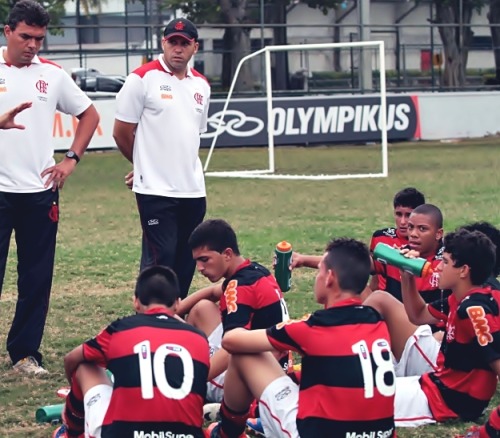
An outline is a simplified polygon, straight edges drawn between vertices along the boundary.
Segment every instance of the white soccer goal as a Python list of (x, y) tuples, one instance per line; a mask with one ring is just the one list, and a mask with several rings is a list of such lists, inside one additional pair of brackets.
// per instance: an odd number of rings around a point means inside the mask
[[(361, 42), (335, 43), (305, 44), (270, 46), (267, 46), (241, 59), (237, 67), (225, 102), (216, 129), (204, 166), (205, 175), (219, 177), (258, 178), (273, 179), (322, 180), (387, 177), (388, 173), (387, 128), (387, 112), (384, 41), (363, 41)], [(365, 48), (378, 49), (378, 54), (380, 77), (380, 90), (379, 125), (381, 133), (381, 169), (379, 173), (326, 174), (314, 175), (282, 174), (275, 174), (274, 138), (273, 129), (268, 128), (274, 126), (273, 111), (271, 52), (277, 52), (299, 50), (350, 49), (354, 48), (361, 49)], [(268, 126), (267, 130), (268, 138), (268, 169), (245, 170), (208, 171), (208, 167), (211, 160), (219, 133), (224, 131), (223, 127), (224, 119), (239, 73), (243, 63), (264, 53), (265, 61), (266, 97)]]

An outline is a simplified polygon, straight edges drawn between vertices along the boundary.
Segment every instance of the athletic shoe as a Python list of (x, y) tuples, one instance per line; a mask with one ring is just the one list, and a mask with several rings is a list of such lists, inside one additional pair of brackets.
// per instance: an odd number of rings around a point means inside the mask
[[(221, 437), (220, 432), (220, 422), (213, 422), (215, 423), (211, 423), (205, 431), (208, 438), (219, 438)], [(250, 438), (244, 433), (243, 433), (237, 438)]]
[(249, 418), (246, 423), (248, 429), (256, 435), (259, 436), (265, 437), (264, 431), (261, 420), (260, 418)]
[[(64, 424), (63, 424), (57, 428), (53, 433), (52, 438), (69, 438), (67, 426)], [(84, 438), (84, 434), (80, 434), (78, 438)]]
[(38, 376), (47, 375), (48, 371), (41, 366), (33, 356), (28, 356), (18, 361), (15, 365), (14, 363), (13, 369), (18, 372), (25, 374), (28, 374)]
[(219, 403), (208, 403), (203, 406), (203, 417), (204, 421), (209, 422), (211, 423), (220, 421), (220, 410), (221, 404)]

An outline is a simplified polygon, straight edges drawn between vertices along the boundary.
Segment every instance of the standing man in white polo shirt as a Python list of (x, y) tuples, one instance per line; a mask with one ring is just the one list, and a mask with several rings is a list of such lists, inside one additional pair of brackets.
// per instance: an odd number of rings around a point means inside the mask
[(205, 77), (187, 65), (198, 49), (198, 33), (196, 27), (189, 20), (181, 18), (172, 20), (165, 28), (162, 43), (163, 52), (158, 58), (138, 68), (129, 75), (117, 98), (117, 108), (113, 136), (121, 152), (134, 165), (132, 189), (135, 193), (143, 232), (142, 245), (141, 270), (151, 265), (165, 265), (171, 267), (178, 275), (182, 299), (188, 294), (195, 267), (187, 241), (192, 231), (203, 220), (206, 210), (206, 197), (204, 177), (201, 162), (199, 158), (200, 134), (206, 130), (210, 92), (210, 87)]
[[(28, 374), (43, 374), (47, 372), (42, 366), (42, 356), (39, 350), (44, 330), (52, 282), (58, 222), (58, 191), (72, 172), (86, 149), (97, 126), (99, 117), (89, 98), (77, 87), (72, 79), (60, 67), (37, 56), (46, 34), (49, 17), (47, 12), (38, 2), (31, 0), (22, 0), (14, 4), (3, 30), (8, 45), (0, 48), (0, 114), (10, 110), (14, 103), (31, 102), (31, 107), (16, 115), (21, 129), (0, 130), (0, 292), (4, 277), (12, 231), (15, 232), (18, 262), (18, 298), (15, 314), (7, 339), (7, 349), (16, 370)], [(80, 120), (73, 141), (65, 158), (55, 165), (52, 132), (56, 109), (75, 116)]]

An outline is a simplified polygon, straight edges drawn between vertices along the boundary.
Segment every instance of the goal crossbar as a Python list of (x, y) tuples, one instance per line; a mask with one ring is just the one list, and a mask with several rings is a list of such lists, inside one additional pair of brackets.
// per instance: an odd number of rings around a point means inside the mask
[[(388, 177), (387, 123), (386, 84), (385, 68), (384, 41), (359, 41), (357, 42), (281, 45), (267, 46), (242, 58), (236, 68), (216, 129), (204, 166), (205, 175), (217, 177), (260, 178), (275, 179), (294, 179), (325, 180), (359, 178), (365, 178)], [(379, 125), (381, 133), (382, 159), (382, 169), (381, 173), (357, 174), (327, 175), (295, 175), (275, 174), (274, 147), (274, 132), (268, 127), (272, 122), (272, 113), (273, 109), (272, 98), (272, 84), (271, 53), (284, 51), (345, 48), (379, 48), (380, 94)], [(208, 171), (208, 166), (211, 160), (217, 139), (221, 130), (222, 125), (243, 63), (261, 54), (265, 55), (266, 96), (268, 123), (267, 131), (268, 137), (268, 154), (269, 168), (264, 170), (238, 171)]]

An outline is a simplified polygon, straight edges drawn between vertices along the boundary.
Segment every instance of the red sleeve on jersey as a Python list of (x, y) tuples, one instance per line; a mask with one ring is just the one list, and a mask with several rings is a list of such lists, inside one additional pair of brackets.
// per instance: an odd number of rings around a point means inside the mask
[[(249, 284), (235, 279), (229, 281), (220, 300), (220, 307), (224, 331), (239, 328), (251, 329), (268, 327), (282, 320), (281, 306), (280, 302), (282, 295), (274, 279), (270, 276), (263, 276), (254, 282)], [(264, 325), (263, 317), (268, 323)]]
[(240, 327), (250, 330), (250, 326), (253, 313), (256, 306), (254, 292), (256, 285), (239, 285), (238, 280), (234, 279), (229, 281), (221, 299), (220, 306), (223, 317), (223, 321), (224, 331)]
[(165, 71), (159, 60), (154, 60), (142, 65), (134, 70), (133, 73), (138, 75), (138, 76), (142, 78), (150, 71), (157, 70), (165, 72)]
[[(498, 306), (495, 300), (490, 299), (488, 295), (479, 294), (471, 296), (469, 300), (465, 302), (460, 306), (459, 313), (459, 317), (467, 317), (470, 322), (470, 329), (475, 337), (478, 344), (481, 348), (480, 350), (487, 363), (500, 359), (500, 336), (499, 311)], [(465, 311), (466, 316), (461, 312)]]
[(86, 361), (93, 362), (101, 366), (106, 367), (108, 361), (108, 357), (107, 353), (109, 345), (112, 335), (115, 331), (111, 325), (106, 328), (99, 333), (96, 337), (91, 339), (87, 341), (83, 344), (83, 353)]
[(58, 64), (52, 61), (45, 58), (39, 57), (40, 62), (46, 64), (50, 64), (56, 67), (61, 69), (62, 67)]
[(302, 320), (289, 320), (267, 329), (267, 335), (269, 340), (273, 347), (279, 351), (284, 351), (291, 350), (303, 355), (305, 354), (301, 347), (305, 343), (301, 339), (303, 336), (308, 334), (306, 322), (310, 315), (306, 315)]
[(199, 72), (193, 68), (191, 68), (191, 72), (193, 76), (196, 76), (201, 78), (206, 81), (209, 86), (210, 84), (207, 78)]

